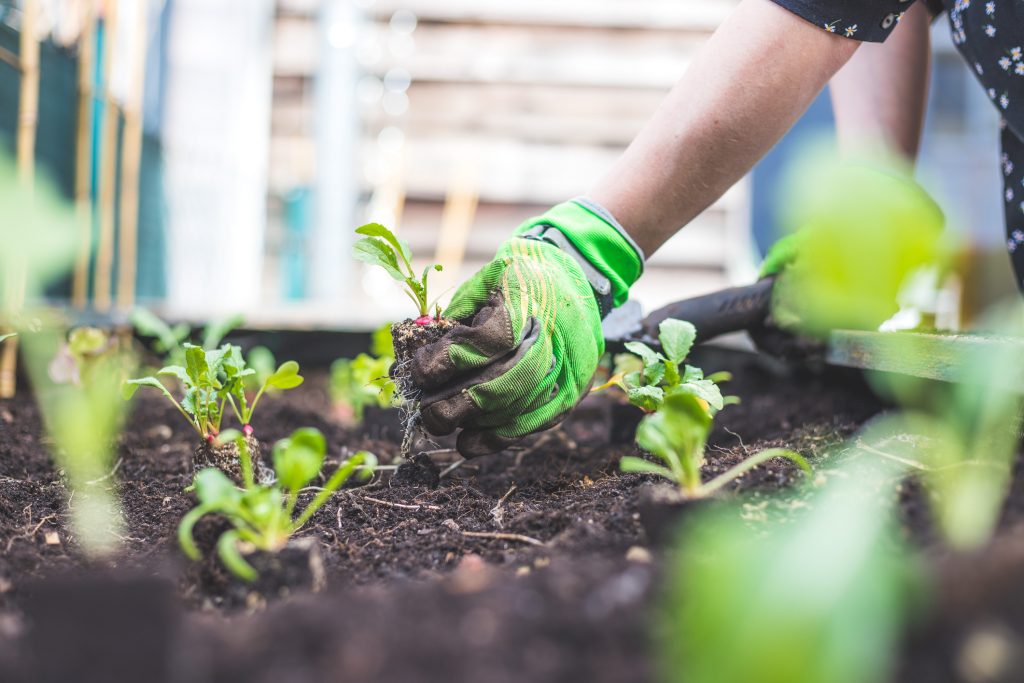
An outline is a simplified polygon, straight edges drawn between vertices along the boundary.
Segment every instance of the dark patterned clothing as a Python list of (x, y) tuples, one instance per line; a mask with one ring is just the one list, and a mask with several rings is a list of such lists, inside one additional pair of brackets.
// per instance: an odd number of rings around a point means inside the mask
[[(1001, 167), (1003, 171), (1007, 242), (1019, 286), (1024, 292), (1024, 0), (924, 0), (934, 14), (947, 10), (954, 43), (977, 77), (1002, 116), (1002, 144)], [(772, 0), (827, 31), (862, 41), (881, 42), (886, 39), (915, 0)]]

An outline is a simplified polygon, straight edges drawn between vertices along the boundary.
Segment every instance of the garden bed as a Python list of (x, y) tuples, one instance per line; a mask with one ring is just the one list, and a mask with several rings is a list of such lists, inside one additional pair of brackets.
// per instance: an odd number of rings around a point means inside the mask
[[(327, 587), (323, 593), (267, 601), (239, 594), (213, 560), (189, 564), (178, 550), (175, 528), (195, 502), (187, 492), (194, 436), (160, 396), (140, 394), (119, 443), (115, 471), (96, 486), (116, 486), (125, 509), (124, 553), (115, 569), (88, 567), (77, 551), (68, 520), (64, 486), (49, 457), (37, 410), (27, 393), (0, 406), (0, 680), (42, 680), (41, 660), (73, 660), (76, 643), (67, 639), (41, 644), (30, 616), (45, 613), (46, 598), (66, 590), (104, 594), (109, 610), (86, 610), (78, 629), (118, 631), (118, 623), (165, 624), (158, 657), (133, 663), (134, 639), (86, 647), (76, 680), (263, 681), (647, 681), (655, 676), (649, 639), (664, 553), (648, 541), (637, 511), (638, 493), (653, 477), (618, 472), (617, 460), (636, 447), (610, 444), (612, 396), (591, 396), (561, 427), (533, 438), (520, 449), (451, 467), (457, 460), (443, 439), (432, 451), (443, 475), (437, 488), (390, 485), (387, 472), (366, 486), (341, 490), (298, 535), (321, 543)], [(818, 458), (883, 408), (854, 372), (788, 372), (770, 361), (738, 352), (706, 351), (695, 361), (709, 371), (731, 370), (737, 379), (725, 387), (744, 401), (723, 411), (715, 423), (705, 475), (710, 477), (762, 448), (784, 446)], [(943, 600), (907, 640), (902, 681), (1007, 680), (963, 678), (963, 656), (991, 656), (993, 642), (1023, 662), (1024, 594), (1013, 581), (1024, 569), (1024, 491), (1016, 484), (994, 549), (981, 558), (936, 558)], [(359, 449), (371, 450), (383, 464), (398, 464), (399, 437), (383, 425), (349, 431), (332, 421), (325, 374), (313, 373), (303, 387), (265, 403), (258, 436), (266, 445), (300, 427), (318, 427), (328, 439), (330, 464)], [(775, 460), (749, 473), (736, 486), (753, 494), (743, 511), (752, 521), (786, 512), (768, 496), (801, 476), (790, 463)], [(933, 544), (919, 492), (912, 483), (904, 487), (901, 512), (906, 534), (927, 549)], [(167, 598), (158, 608), (130, 597), (139, 584), (166, 588)], [(159, 619), (145, 611), (163, 609)]]

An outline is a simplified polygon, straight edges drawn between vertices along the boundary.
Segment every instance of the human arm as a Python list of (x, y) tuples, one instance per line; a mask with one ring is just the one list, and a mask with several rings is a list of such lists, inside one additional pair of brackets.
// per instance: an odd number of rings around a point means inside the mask
[(904, 16), (886, 43), (864, 45), (832, 79), (830, 88), (840, 149), (845, 154), (861, 153), (866, 147), (885, 152), (895, 153), (912, 163), (917, 157), (921, 136), (927, 99), (930, 64), (929, 12), (923, 3), (916, 3)]
[(588, 195), (614, 215), (648, 256), (715, 201), (738, 180), (787, 132), (838, 70), (851, 58), (860, 43), (825, 31), (767, 0), (743, 0), (698, 53), (693, 63), (625, 153)]

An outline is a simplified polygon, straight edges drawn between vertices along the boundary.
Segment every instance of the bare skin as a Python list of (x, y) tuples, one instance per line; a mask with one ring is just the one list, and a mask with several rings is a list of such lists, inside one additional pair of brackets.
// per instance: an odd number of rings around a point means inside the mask
[(588, 195), (614, 215), (648, 256), (715, 201), (777, 143), (836, 74), (834, 101), (842, 148), (854, 148), (870, 137), (912, 159), (919, 144), (927, 84), (927, 15), (922, 7), (913, 7), (886, 43), (866, 45), (826, 32), (767, 0), (744, 0), (702, 48), (693, 63), (625, 153)]
[(885, 43), (863, 45), (845, 67), (832, 79), (830, 88), (840, 148), (843, 153), (857, 153), (868, 147), (896, 153), (912, 163), (918, 155), (927, 100), (930, 66), (929, 14), (924, 5), (918, 3), (909, 10)]

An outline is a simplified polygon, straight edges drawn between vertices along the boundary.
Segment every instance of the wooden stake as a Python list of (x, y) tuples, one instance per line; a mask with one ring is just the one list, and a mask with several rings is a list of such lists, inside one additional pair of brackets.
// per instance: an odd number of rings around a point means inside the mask
[(434, 262), (442, 264), (446, 269), (438, 279), (438, 294), (456, 284), (462, 264), (464, 260), (471, 228), (476, 215), (478, 203), (478, 191), (472, 165), (464, 164), (459, 170), (446, 196), (434, 258)]
[(104, 22), (103, 78), (104, 108), (101, 133), (99, 191), (100, 226), (94, 277), (94, 306), (99, 311), (106, 311), (110, 309), (115, 225), (115, 207), (117, 158), (118, 108), (109, 91), (110, 77), (117, 31), (117, 0), (107, 0), (105, 5)]
[(80, 231), (79, 246), (72, 283), (72, 305), (80, 310), (86, 306), (88, 295), (89, 261), (92, 243), (92, 218), (91, 185), (92, 163), (94, 151), (93, 130), (95, 43), (95, 4), (91, 0), (84, 3), (83, 26), (79, 42), (78, 87), (78, 113), (76, 139), (76, 158), (75, 199)]
[[(24, 0), (18, 60), (21, 73), (16, 138), (16, 161), (19, 181), (31, 201), (34, 173), (34, 160), (38, 113), (39, 85), (39, 41), (37, 35), (37, 25), (38, 13), (37, 0)], [(4, 342), (0, 355), (0, 398), (12, 398), (16, 392), (17, 352), (17, 337), (11, 337)], [(26, 283), (25, 265), (19, 262), (10, 273), (5, 273), (5, 311), (19, 311), (24, 304)]]
[(136, 15), (136, 23), (134, 29), (136, 36), (135, 50), (132, 56), (132, 75), (124, 108), (125, 121), (122, 151), (118, 281), (117, 286), (117, 305), (124, 311), (134, 306), (137, 268), (137, 241), (140, 169), (143, 133), (142, 116), (146, 53), (147, 2), (140, 0)]

